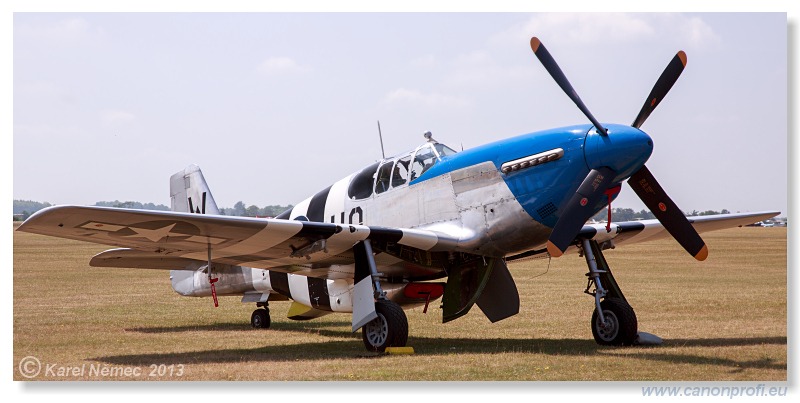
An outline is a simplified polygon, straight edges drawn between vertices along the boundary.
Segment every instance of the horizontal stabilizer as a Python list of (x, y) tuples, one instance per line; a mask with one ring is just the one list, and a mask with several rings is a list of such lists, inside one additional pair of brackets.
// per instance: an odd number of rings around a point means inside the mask
[(265, 293), (258, 291), (252, 291), (250, 292), (245, 292), (242, 298), (241, 303), (250, 303), (267, 302), (271, 293)]
[(173, 270), (195, 270), (196, 266), (188, 267), (193, 263), (198, 263), (198, 261), (177, 256), (166, 256), (162, 253), (144, 251), (125, 248), (117, 248), (108, 250), (94, 256), (90, 261), (90, 266), (97, 267), (131, 268), (144, 269)]

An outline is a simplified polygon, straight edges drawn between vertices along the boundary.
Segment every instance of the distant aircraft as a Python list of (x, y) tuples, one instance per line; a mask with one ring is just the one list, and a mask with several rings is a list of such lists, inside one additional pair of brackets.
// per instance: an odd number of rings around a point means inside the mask
[[(576, 250), (585, 257), (588, 267), (586, 293), (594, 298), (595, 308), (590, 325), (597, 344), (630, 345), (640, 342), (636, 316), (621, 291), (602, 253), (606, 248), (671, 236), (692, 256), (703, 261), (709, 252), (698, 232), (745, 225), (772, 217), (779, 212), (765, 212), (687, 218), (667, 195), (645, 165), (653, 149), (651, 138), (639, 129), (679, 77), (686, 63), (686, 55), (680, 50), (666, 67), (631, 125), (600, 124), (588, 110), (545, 47), (535, 36), (530, 42), (532, 50), (548, 72), (591, 123), (530, 133), (458, 152), (426, 135), (427, 141), (410, 152), (381, 160), (340, 180), (273, 219), (221, 216), (199, 167), (191, 166), (170, 177), (171, 213), (102, 207), (56, 206), (37, 212), (17, 230), (121, 247), (103, 252), (91, 258), (91, 266), (169, 270), (173, 289), (182, 295), (217, 298), (222, 295), (242, 295), (242, 301), (258, 305), (251, 317), (253, 327), (270, 327), (269, 301), (292, 299), (287, 317), (303, 321), (335, 312), (352, 313), (352, 332), (361, 329), (365, 347), (373, 352), (407, 345), (408, 323), (404, 310), (442, 298), (443, 323), (462, 317), (476, 304), (492, 323), (519, 313), (519, 293), (505, 262), (532, 256), (557, 256)], [(613, 223), (610, 206), (625, 180), (658, 219)], [(588, 220), (609, 205), (609, 223), (586, 225)]]

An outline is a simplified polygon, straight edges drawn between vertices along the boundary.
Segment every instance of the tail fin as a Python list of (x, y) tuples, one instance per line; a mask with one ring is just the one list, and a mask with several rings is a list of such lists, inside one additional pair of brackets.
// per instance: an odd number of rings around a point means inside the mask
[(195, 165), (191, 165), (185, 169), (172, 175), (170, 179), (171, 211), (180, 212), (188, 212), (202, 214), (219, 215), (219, 210), (212, 196), (209, 188), (205, 180), (199, 167)]

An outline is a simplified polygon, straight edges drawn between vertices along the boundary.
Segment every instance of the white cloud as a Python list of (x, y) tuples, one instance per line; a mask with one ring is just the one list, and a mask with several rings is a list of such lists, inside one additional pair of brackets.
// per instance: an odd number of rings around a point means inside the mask
[(701, 47), (705, 45), (715, 45), (721, 41), (720, 37), (715, 33), (711, 27), (698, 17), (692, 17), (687, 19), (679, 19), (678, 24), (680, 24), (677, 28), (681, 38), (693, 47)]
[(450, 88), (489, 88), (506, 85), (505, 83), (531, 79), (530, 65), (508, 64), (499, 63), (488, 51), (474, 51), (457, 57), (455, 62), (450, 64), (451, 70), (442, 78), (442, 83)]
[(596, 43), (609, 39), (617, 41), (633, 41), (645, 37), (653, 35), (653, 28), (639, 16), (627, 14), (566, 13), (545, 13), (534, 15), (525, 22), (512, 27), (494, 36), (491, 42), (512, 43), (516, 45), (523, 41), (527, 41), (533, 36), (537, 36), (545, 43), (558, 43), (562, 45), (566, 43), (582, 45)]
[(462, 98), (435, 92), (424, 93), (420, 91), (403, 88), (399, 88), (390, 92), (384, 97), (384, 101), (388, 103), (402, 103), (420, 105), (430, 108), (449, 107), (462, 108), (470, 105), (470, 102)]
[(450, 88), (483, 88), (494, 88), (507, 85), (507, 83), (518, 83), (522, 81), (529, 81), (533, 75), (529, 66), (522, 66), (516, 65), (506, 66), (492, 65), (483, 67), (474, 66), (470, 67), (463, 67), (456, 69), (450, 74), (444, 78), (442, 82)]
[(595, 45), (610, 41), (617, 43), (651, 43), (656, 40), (669, 40), (696, 47), (716, 44), (720, 38), (714, 31), (701, 17), (683, 14), (669, 13), (544, 13), (535, 15), (526, 21), (497, 34), (490, 39), (493, 44), (510, 43), (516, 45), (523, 40), (527, 41), (533, 36), (539, 37), (545, 44), (572, 45)]
[(310, 71), (310, 68), (301, 65), (291, 58), (287, 57), (271, 57), (259, 64), (258, 71), (267, 75), (277, 75), (291, 73), (300, 73)]

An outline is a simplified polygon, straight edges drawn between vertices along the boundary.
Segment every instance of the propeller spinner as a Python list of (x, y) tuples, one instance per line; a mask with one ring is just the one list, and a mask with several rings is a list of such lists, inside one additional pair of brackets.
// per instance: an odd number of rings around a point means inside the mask
[[(623, 173), (614, 161), (603, 158), (601, 166), (590, 166), (590, 171), (574, 195), (569, 200), (555, 225), (547, 243), (547, 249), (551, 256), (559, 257), (573, 241), (582, 227), (594, 213), (593, 208), (604, 198), (606, 190), (615, 185), (614, 179)], [(698, 260), (705, 260), (708, 255), (708, 248), (682, 212), (661, 187), (646, 166), (642, 166), (629, 177), (628, 182), (638, 196), (682, 247)], [(643, 106), (631, 126), (638, 130), (663, 99), (680, 76), (687, 62), (686, 54), (680, 50), (670, 62), (655, 84)], [(530, 42), (533, 52), (556, 82), (575, 104), (593, 124), (601, 136), (614, 136), (591, 113), (571, 85), (553, 57), (537, 37), (533, 37)], [(646, 137), (650, 148), (644, 147), (640, 153), (649, 152), (653, 144), (645, 133), (635, 130)], [(608, 149), (600, 151), (613, 155), (615, 150)], [(646, 160), (649, 154), (640, 156)]]

